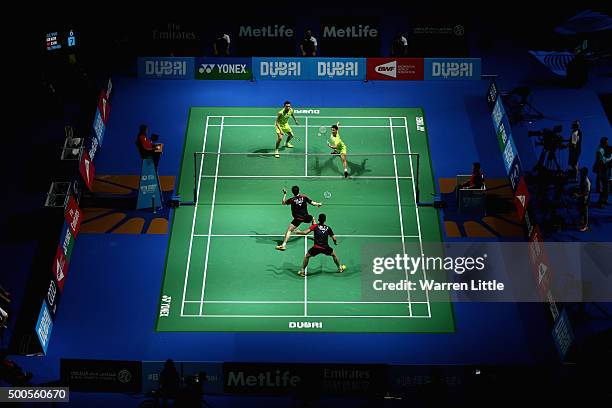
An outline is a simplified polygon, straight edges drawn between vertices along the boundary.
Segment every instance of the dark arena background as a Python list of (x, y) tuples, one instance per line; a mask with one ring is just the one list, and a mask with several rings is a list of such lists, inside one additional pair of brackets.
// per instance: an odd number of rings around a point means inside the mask
[(608, 197), (612, 170), (612, 18), (609, 8), (563, 3), (539, 12), (534, 5), (349, 7), (282, 3), (245, 10), (196, 10), (178, 3), (149, 15), (122, 13), (103, 3), (104, 19), (92, 11), (20, 22), (20, 58), (25, 79), (6, 79), (19, 95), (5, 120), (20, 128), (5, 134), (2, 265), (0, 276), (0, 402), (27, 406), (130, 407), (380, 407), (524, 404), (528, 402), (585, 406), (610, 399), (612, 359), (612, 207)]

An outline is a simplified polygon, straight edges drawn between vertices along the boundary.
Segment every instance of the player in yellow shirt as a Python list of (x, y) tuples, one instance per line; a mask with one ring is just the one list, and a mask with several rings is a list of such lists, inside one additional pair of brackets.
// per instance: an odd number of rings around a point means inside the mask
[(346, 156), (347, 152), (347, 146), (342, 140), (339, 133), (338, 129), (339, 122), (336, 124), (331, 126), (331, 133), (330, 142), (328, 142), (328, 146), (334, 150), (331, 154), (339, 154), (341, 158), (344, 168), (344, 177), (347, 178), (348, 176), (348, 169)]
[(283, 109), (279, 111), (275, 123), (275, 127), (277, 134), (277, 138), (275, 150), (275, 157), (278, 158), (280, 157), (279, 151), (279, 147), (283, 137), (283, 133), (287, 134), (287, 139), (284, 147), (291, 148), (295, 147), (289, 141), (294, 137), (291, 128), (288, 123), (290, 117), (292, 117), (296, 125), (299, 125), (294, 115), (294, 111), (291, 107), (290, 101), (285, 101)]

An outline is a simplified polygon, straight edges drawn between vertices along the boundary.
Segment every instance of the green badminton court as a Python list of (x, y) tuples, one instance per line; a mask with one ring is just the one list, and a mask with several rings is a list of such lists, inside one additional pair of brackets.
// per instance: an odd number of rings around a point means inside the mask
[[(417, 205), (417, 191), (423, 202), (433, 197), (433, 179), (423, 110), (419, 108), (329, 108), (296, 110), (297, 125), (290, 120), (295, 136), (293, 149), (281, 148), (281, 158), (274, 158), (275, 116), (280, 108), (194, 107), (190, 109), (178, 188), (182, 201), (194, 200), (194, 205), (182, 205), (174, 211), (156, 327), (157, 331), (394, 332), (453, 332), (454, 328), (452, 305), (447, 298), (420, 290), (410, 291), (403, 300), (364, 299), (362, 279), (369, 269), (362, 261), (364, 250), (371, 246), (423, 250), (423, 243), (442, 241), (438, 216), (435, 208)], [(305, 279), (297, 275), (305, 253), (312, 244), (311, 237), (292, 236), (284, 252), (275, 251), (291, 220), (290, 207), (281, 205), (282, 188), (299, 185), (301, 193), (324, 204), (321, 208), (308, 207), (314, 216), (324, 211), (340, 245), (334, 247), (341, 261), (349, 269), (339, 274), (331, 258), (320, 255), (311, 259)], [(326, 144), (330, 133), (321, 134), (319, 130), (339, 121), (341, 137), (348, 146), (349, 178), (345, 179), (340, 158), (331, 154)]]

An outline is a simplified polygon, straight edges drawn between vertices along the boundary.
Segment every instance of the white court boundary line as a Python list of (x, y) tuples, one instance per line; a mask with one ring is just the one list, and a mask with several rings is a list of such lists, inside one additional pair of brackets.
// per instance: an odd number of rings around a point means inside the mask
[[(405, 234), (404, 233), (403, 218), (401, 200), (396, 156), (395, 143), (393, 128), (391, 126), (390, 130), (391, 141), (392, 147), (396, 189), (397, 197), (397, 201), (399, 213), (400, 231), (402, 238)], [(412, 316), (412, 307), (410, 301), (410, 290), (407, 290), (408, 305), (409, 315)], [(406, 255), (406, 249), (403, 237), (401, 240), (402, 244), (402, 248), (403, 252), (402, 255)], [(409, 281), (408, 273), (406, 268), (404, 268), (405, 276), (407, 281)], [(392, 125), (392, 120), (393, 119), (389, 118), (389, 122), (390, 126)], [(416, 200), (415, 203), (416, 206)]]
[[(416, 187), (413, 179), (412, 181), (414, 198), (415, 204), (415, 208), (417, 220), (417, 225), (421, 255), (424, 255), (421, 230), (419, 209), (417, 201), (416, 192)], [(407, 120), (404, 116), (404, 123), (406, 132), (406, 136), (408, 147), (408, 152), (412, 154), (411, 147), (409, 131), (407, 123)], [(429, 293), (426, 287), (425, 291), (427, 303), (428, 316), (431, 317), (431, 307), (429, 297)], [(414, 174), (413, 171), (412, 159), (409, 160), (410, 164), (411, 174)], [(427, 280), (427, 275), (425, 269), (423, 270), (424, 279)]]
[[(199, 192), (200, 184), (202, 178), (202, 174), (204, 155), (201, 155), (200, 169), (197, 187), (197, 193), (195, 207), (193, 217), (192, 224), (189, 247), (185, 274), (184, 287), (182, 296), (181, 311), (181, 316), (183, 316), (184, 310), (186, 291), (187, 284), (190, 268), (190, 261), (192, 250), (193, 240), (196, 220), (197, 216), (198, 204), (200, 196)], [(206, 143), (207, 137), (209, 117), (206, 117), (206, 124), (202, 146), (202, 151), (204, 151)]]
[[(203, 276), (200, 305), (200, 316), (202, 312), (204, 300), (204, 295), (206, 283), (206, 279), (208, 263), (210, 243), (211, 241), (210, 236), (212, 232), (213, 219), (214, 215), (214, 209), (216, 196), (218, 177), (217, 179), (218, 174), (220, 158), (220, 154), (218, 154), (216, 162), (216, 173), (214, 183), (212, 201), (210, 213), (209, 228), (208, 232), (209, 238), (207, 242), (205, 260)], [(220, 132), (218, 146), (218, 152), (220, 153), (222, 144), (223, 132), (223, 127), (224, 119), (222, 116), (221, 123)]]
[[(215, 178), (208, 234), (194, 234), (197, 206), (199, 195), (196, 201), (196, 206), (192, 223), (192, 229), (188, 259), (186, 271), (181, 309), (181, 317), (217, 317), (221, 318), (240, 317), (273, 318), (303, 317), (318, 318), (431, 318), (431, 310), (428, 292), (426, 289), (427, 301), (423, 302), (410, 301), (406, 302), (377, 302), (307, 301), (307, 285), (305, 279), (305, 301), (296, 301), (296, 303), (305, 303), (305, 316), (297, 315), (240, 315), (202, 314), (204, 291), (211, 237), (277, 237), (283, 235), (232, 234), (212, 234), (213, 215), (217, 184), (218, 178), (278, 178), (286, 176), (219, 176), (218, 171), (223, 131), (225, 126), (264, 126), (269, 127), (274, 125), (233, 125), (224, 123), (225, 118), (275, 118), (275, 116), (245, 116), (234, 115), (230, 116), (207, 116), (202, 152), (205, 148), (208, 127), (220, 127), (220, 133), (215, 176), (202, 176), (203, 163), (200, 163), (200, 176), (198, 182), (198, 192), (200, 185), (200, 179), (205, 178)], [(334, 316), (330, 315), (312, 316), (307, 315), (307, 303), (352, 304), (356, 303), (387, 304), (408, 304), (410, 309), (410, 315), (393, 315), (389, 316), (379, 315), (346, 315)], [(186, 301), (185, 297), (189, 271), (189, 261), (192, 249), (193, 237), (208, 237), (201, 297), (201, 301)], [(413, 193), (416, 206), (416, 196), (415, 183), (412, 176), (398, 176), (397, 171), (396, 157), (393, 155), (395, 171), (395, 177), (380, 176), (360, 177), (361, 178), (372, 178), (395, 179), (398, 195), (398, 203), (400, 210), (401, 235), (337, 235), (341, 237), (370, 238), (402, 238), (402, 245), (405, 246), (404, 238), (418, 238), (422, 253), (423, 248), (418, 207), (416, 211), (418, 232), (417, 236), (403, 234), (403, 228), (399, 190), (399, 179), (412, 179)], [(326, 116), (314, 116), (310, 118), (331, 119), (389, 119), (390, 125), (386, 126), (342, 126), (346, 127), (363, 127), (390, 128), (392, 139), (392, 149), (395, 154), (395, 148), (393, 138), (393, 128), (405, 128), (409, 154), (411, 154), (410, 140), (406, 117), (377, 117), (369, 116), (365, 117), (357, 116), (346, 117)], [(200, 314), (196, 315), (184, 314), (184, 303), (200, 303)], [(427, 304), (428, 312), (427, 316), (412, 315), (411, 304)], [(392, 119), (403, 119), (404, 126), (392, 125)], [(209, 118), (221, 118), (221, 124), (209, 124)], [(306, 124), (297, 127), (305, 127), (307, 136), (308, 123), (308, 117), (300, 117), (305, 119)], [(238, 303), (233, 301), (210, 301), (210, 303)], [(290, 176), (287, 178), (309, 178), (313, 176)], [(318, 178), (339, 178), (336, 176), (314, 176)], [(410, 159), (411, 174), (415, 173)], [(305, 247), (307, 247), (307, 237), (305, 237)], [(242, 301), (246, 303), (254, 303), (249, 301)], [(274, 303), (270, 301), (261, 303)], [(203, 162), (203, 154), (200, 160)], [(305, 169), (307, 175), (307, 164)]]

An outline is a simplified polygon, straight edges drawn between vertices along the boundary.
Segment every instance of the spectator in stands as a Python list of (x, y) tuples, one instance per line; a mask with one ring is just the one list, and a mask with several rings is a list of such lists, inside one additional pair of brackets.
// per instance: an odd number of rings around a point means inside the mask
[(230, 56), (230, 39), (229, 35), (221, 31), (216, 37), (213, 43), (213, 52), (214, 56)]
[(457, 187), (462, 188), (479, 189), (483, 187), (484, 181), (484, 175), (481, 171), (480, 162), (474, 162), (473, 164), (472, 173), (470, 179), (464, 183)]
[(600, 194), (599, 199), (597, 204), (600, 208), (604, 208), (607, 203), (609, 191), (609, 183), (612, 161), (612, 152), (608, 144), (608, 138), (603, 136), (600, 140), (600, 145), (596, 153), (596, 160), (593, 169), (597, 176), (596, 184), (597, 190)]
[(159, 394), (162, 401), (162, 406), (167, 406), (169, 399), (175, 400), (178, 395), (180, 387), (180, 377), (172, 359), (169, 359), (165, 361), (164, 367), (159, 376)]
[(581, 153), (582, 137), (582, 133), (578, 119), (572, 123), (572, 129), (570, 138), (569, 143), (569, 156), (568, 163), (572, 175), (575, 179), (578, 175), (578, 171), (579, 165), (578, 166), (579, 157)]
[(588, 230), (588, 211), (590, 200), (590, 195), (591, 183), (588, 177), (588, 169), (584, 166), (580, 171), (579, 187), (578, 198), (578, 209), (580, 214), (580, 218), (579, 231), (584, 232)]
[(316, 56), (318, 45), (316, 38), (312, 35), (312, 31), (310, 29), (306, 29), (304, 38), (300, 44), (301, 55), (304, 57), (312, 57)]
[(407, 53), (408, 43), (406, 37), (403, 33), (399, 32), (393, 39), (391, 45), (391, 57), (406, 57)]

